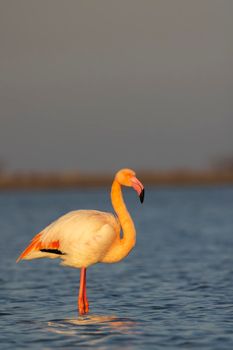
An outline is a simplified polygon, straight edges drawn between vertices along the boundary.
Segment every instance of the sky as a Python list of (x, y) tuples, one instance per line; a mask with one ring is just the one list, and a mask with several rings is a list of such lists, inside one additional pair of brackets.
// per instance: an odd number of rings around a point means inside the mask
[(233, 154), (233, 0), (116, 0), (20, 0), (0, 0), (0, 159), (5, 162), (6, 168), (15, 171), (57, 171), (110, 172), (122, 167), (129, 167), (140, 170), (164, 170), (176, 168), (189, 168), (196, 169), (208, 167), (214, 159)]

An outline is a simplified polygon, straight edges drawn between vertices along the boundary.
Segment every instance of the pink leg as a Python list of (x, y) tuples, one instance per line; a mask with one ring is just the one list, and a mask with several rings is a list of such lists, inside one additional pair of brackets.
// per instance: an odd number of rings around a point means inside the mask
[(88, 312), (89, 308), (88, 307), (88, 302), (86, 294), (86, 268), (82, 267), (84, 268), (81, 268), (80, 277), (80, 284), (78, 300), (78, 310), (81, 315), (82, 315)]
[(89, 309), (89, 305), (87, 297), (86, 286), (86, 269), (85, 267), (84, 276), (84, 292), (83, 296), (85, 308), (85, 313), (88, 313)]

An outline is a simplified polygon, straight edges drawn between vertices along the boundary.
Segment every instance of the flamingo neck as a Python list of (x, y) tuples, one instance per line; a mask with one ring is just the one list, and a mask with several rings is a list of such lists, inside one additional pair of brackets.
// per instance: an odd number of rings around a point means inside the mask
[(115, 179), (111, 189), (111, 198), (113, 207), (118, 217), (123, 233), (123, 237), (119, 239), (118, 244), (113, 248), (117, 256), (117, 261), (122, 259), (129, 254), (129, 253), (134, 246), (136, 242), (136, 232), (134, 224), (132, 219), (126, 207), (123, 197), (122, 193), (121, 186)]

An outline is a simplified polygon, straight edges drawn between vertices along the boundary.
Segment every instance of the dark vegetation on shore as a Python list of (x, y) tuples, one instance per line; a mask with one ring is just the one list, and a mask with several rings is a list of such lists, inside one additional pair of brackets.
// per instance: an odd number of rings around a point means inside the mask
[[(99, 174), (82, 174), (78, 172), (68, 173), (17, 173), (11, 174), (2, 172), (0, 175), (0, 190), (17, 189), (60, 189), (73, 188), (102, 187), (111, 185), (113, 178), (113, 174), (107, 174), (103, 175)], [(145, 171), (137, 172), (137, 176), (145, 185), (162, 186), (182, 186), (205, 185), (222, 185), (233, 184), (233, 169), (225, 170), (217, 170), (195, 171), (187, 170), (165, 171)]]

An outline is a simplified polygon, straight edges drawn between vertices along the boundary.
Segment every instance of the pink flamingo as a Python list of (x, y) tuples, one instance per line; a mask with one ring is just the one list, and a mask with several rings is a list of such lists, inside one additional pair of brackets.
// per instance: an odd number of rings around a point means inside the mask
[[(89, 312), (89, 306), (86, 291), (86, 268), (98, 262), (107, 263), (113, 263), (118, 262), (125, 258), (133, 248), (136, 242), (136, 233), (134, 224), (124, 202), (122, 194), (121, 186), (133, 187), (139, 195), (141, 203), (144, 198), (144, 188), (141, 182), (137, 179), (133, 170), (127, 169), (123, 169), (118, 171), (113, 182), (111, 190), (111, 196), (112, 204), (117, 216), (110, 213), (93, 210), (82, 210), (72, 211), (62, 216), (48, 226), (34, 237), (31, 242), (18, 258), (17, 262), (22, 259), (49, 258), (62, 258), (62, 265), (70, 266), (77, 268), (81, 268), (80, 279), (80, 284), (78, 300), (78, 310), (81, 315)], [(121, 239), (120, 232), (122, 228), (123, 236)]]

